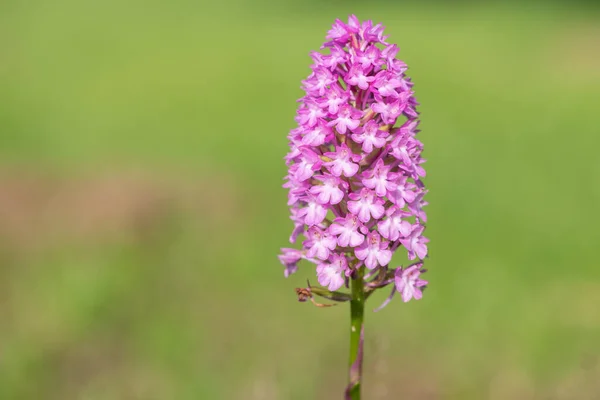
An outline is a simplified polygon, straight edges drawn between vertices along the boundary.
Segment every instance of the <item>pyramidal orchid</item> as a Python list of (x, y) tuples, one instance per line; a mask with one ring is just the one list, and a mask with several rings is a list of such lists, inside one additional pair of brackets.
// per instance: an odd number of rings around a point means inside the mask
[[(374, 25), (371, 21), (360, 22), (353, 14), (346, 23), (336, 19), (320, 52), (312, 52), (311, 74), (301, 83), (306, 95), (300, 99), (296, 119), (298, 126), (288, 134), (290, 150), (285, 158), (288, 172), (284, 186), (289, 191), (288, 202), (294, 227), (290, 239), (293, 244), (302, 236), (301, 249), (283, 248), (279, 258), (284, 267), (284, 276), (295, 273), (301, 260), (314, 264), (318, 285), (295, 289), (300, 301), (310, 300), (318, 306), (326, 306), (315, 301), (313, 296), (320, 296), (335, 302), (349, 302), (351, 310), (349, 381), (345, 394), (346, 399), (360, 399), (364, 333), (363, 323), (365, 302), (375, 290), (392, 286), (390, 297), (375, 311), (381, 310), (398, 291), (404, 302), (421, 299), (427, 281), (421, 279), (428, 240), (424, 235), (426, 216), (424, 211), (426, 190), (422, 180), (425, 175), (421, 153), (424, 145), (416, 138), (419, 123), (412, 81), (405, 74), (408, 66), (396, 58), (399, 47), (388, 43), (381, 24)], [(413, 262), (410, 266), (390, 267), (393, 253), (402, 249)]]

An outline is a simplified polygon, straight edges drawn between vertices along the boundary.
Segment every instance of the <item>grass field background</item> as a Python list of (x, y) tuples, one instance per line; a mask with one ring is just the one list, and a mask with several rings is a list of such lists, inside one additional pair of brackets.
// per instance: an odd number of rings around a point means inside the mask
[[(316, 278), (308, 264), (287, 281), (276, 257), (291, 229), (282, 182), (288, 130), (293, 127), (300, 82), (309, 73), (309, 51), (319, 48), (332, 21), (352, 13), (384, 24), (408, 65), (421, 106), (428, 186), (429, 287), (423, 300), (404, 304), (398, 299), (380, 313), (368, 313), (364, 388), (367, 399), (594, 399), (600, 397), (600, 264), (597, 257), (600, 193), (600, 11), (589, 6), (552, 3), (452, 4), (422, 2), (420, 7), (386, 3), (233, 1), (228, 2), (6, 1), (0, 6), (0, 399), (154, 400), (173, 399), (338, 399), (346, 382), (348, 310), (343, 306), (323, 310), (298, 302), (292, 289)], [(386, 294), (381, 293), (367, 305), (374, 309)], [(405, 255), (397, 254), (392, 263), (401, 265)]]

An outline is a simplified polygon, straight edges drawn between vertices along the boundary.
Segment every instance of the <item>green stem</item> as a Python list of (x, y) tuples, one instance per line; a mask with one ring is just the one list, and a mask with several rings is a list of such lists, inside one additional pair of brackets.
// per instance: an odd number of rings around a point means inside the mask
[(352, 298), (350, 302), (351, 314), (351, 328), (349, 366), (349, 384), (348, 389), (349, 399), (354, 400), (360, 400), (361, 396), (360, 393), (362, 373), (363, 343), (364, 303), (365, 305), (364, 278), (364, 267), (360, 267), (356, 272), (355, 279), (351, 279), (351, 292)]

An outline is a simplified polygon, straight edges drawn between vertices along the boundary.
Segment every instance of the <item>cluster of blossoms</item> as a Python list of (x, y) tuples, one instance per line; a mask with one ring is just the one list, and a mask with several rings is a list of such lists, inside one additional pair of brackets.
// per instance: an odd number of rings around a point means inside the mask
[[(289, 133), (290, 151), (285, 158), (289, 170), (284, 187), (289, 189), (288, 202), (294, 227), (290, 240), (293, 244), (302, 234), (302, 249), (283, 248), (280, 257), (287, 277), (297, 270), (297, 264), (302, 258), (316, 264), (318, 282), (333, 292), (345, 286), (362, 265), (368, 269), (364, 284), (372, 290), (392, 283), (405, 301), (422, 298), (421, 288), (428, 283), (420, 278), (429, 240), (423, 236), (426, 219), (423, 196), (427, 193), (421, 180), (425, 173), (421, 153), (423, 146), (416, 138), (418, 120), (412, 82), (405, 74), (407, 64), (395, 58), (399, 48), (394, 44), (388, 44), (381, 25), (366, 21), (361, 24), (355, 16), (350, 16), (348, 23), (336, 20), (322, 49), (328, 49), (328, 54), (312, 52), (312, 72), (302, 85), (306, 95), (300, 99), (296, 119), (298, 126)], [(388, 268), (393, 252), (402, 246), (407, 250), (409, 259), (416, 262), (405, 268)]]

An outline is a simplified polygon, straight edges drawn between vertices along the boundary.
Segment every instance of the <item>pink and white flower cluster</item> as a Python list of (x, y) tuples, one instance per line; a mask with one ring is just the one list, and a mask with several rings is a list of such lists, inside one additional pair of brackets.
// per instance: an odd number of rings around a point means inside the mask
[(279, 257), (285, 268), (286, 276), (296, 271), (301, 258), (316, 264), (318, 282), (333, 292), (344, 286), (358, 268), (364, 266), (371, 271), (370, 276), (387, 275), (393, 252), (402, 246), (407, 250), (409, 259), (418, 261), (408, 267), (394, 269), (392, 280), (405, 301), (421, 298), (421, 287), (428, 283), (419, 278), (424, 259), (427, 255), (427, 239), (423, 235), (426, 220), (424, 196), (427, 192), (421, 179), (425, 174), (421, 153), (424, 145), (416, 138), (419, 122), (412, 82), (405, 74), (408, 66), (397, 58), (398, 46), (387, 42), (381, 25), (366, 21), (361, 24), (355, 16), (350, 16), (348, 23), (336, 20), (322, 48), (329, 51), (312, 53), (312, 72), (303, 83), (304, 97), (300, 99), (296, 119), (298, 126), (288, 134), (290, 151), (285, 158), (289, 170), (284, 187), (289, 189), (288, 202), (294, 227), (290, 240), (293, 244), (302, 235), (302, 250), (285, 248)]

